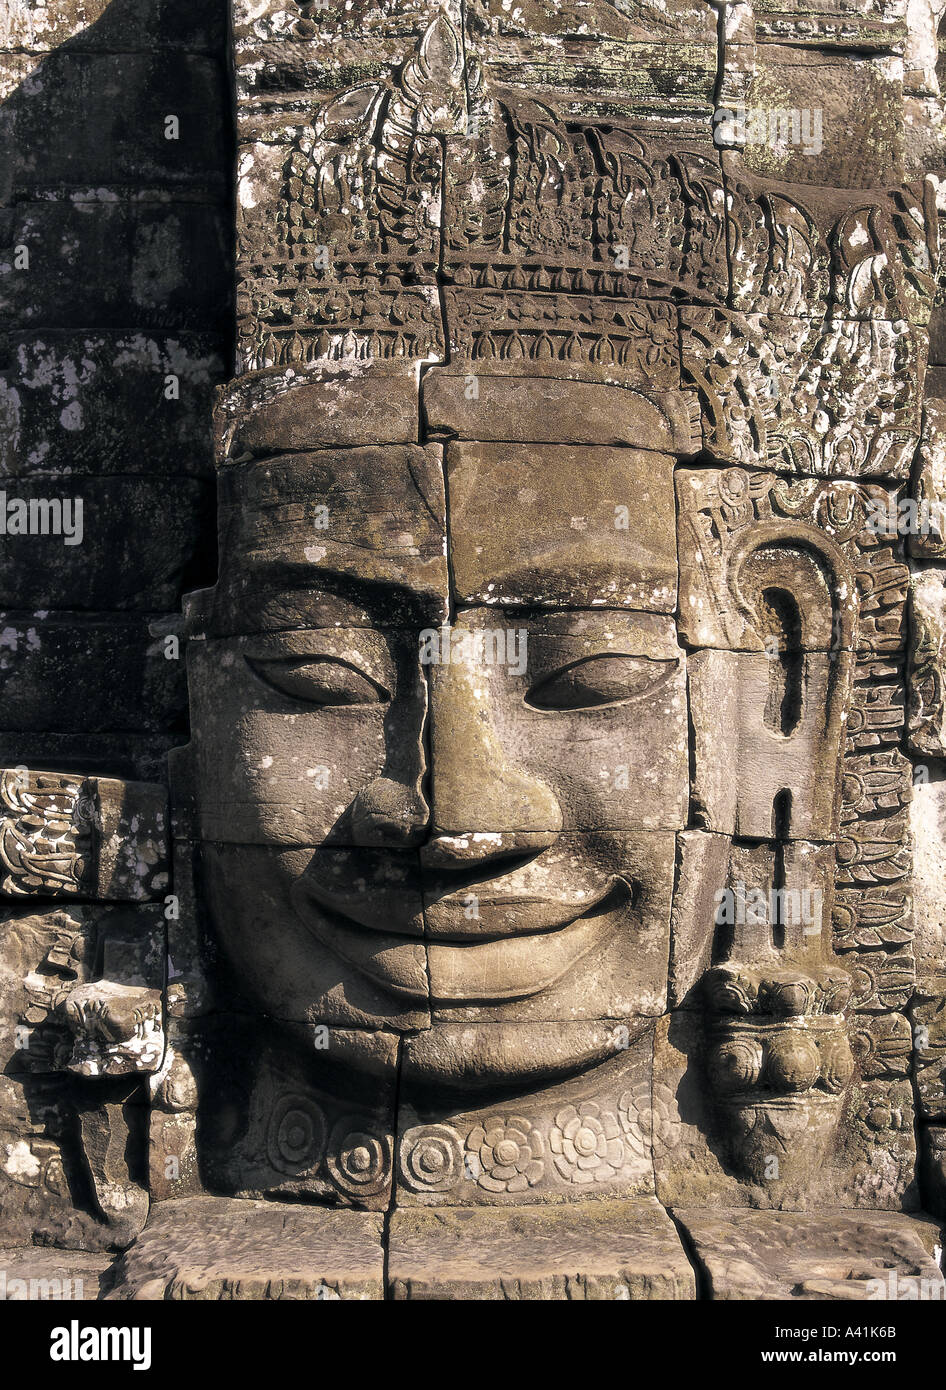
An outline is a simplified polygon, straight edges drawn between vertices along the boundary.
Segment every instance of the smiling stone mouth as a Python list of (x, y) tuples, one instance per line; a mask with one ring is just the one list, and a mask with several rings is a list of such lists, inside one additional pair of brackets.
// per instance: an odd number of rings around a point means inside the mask
[(553, 985), (586, 954), (601, 942), (634, 900), (632, 885), (622, 877), (613, 876), (599, 897), (576, 915), (571, 904), (568, 918), (516, 933), (446, 933), (422, 937), (410, 936), (365, 925), (322, 903), (310, 886), (304, 902), (318, 911), (299, 913), (308, 929), (338, 956), (395, 995), (442, 1004), (488, 1003), (532, 996)]
[[(593, 901), (576, 913), (577, 904), (560, 904), (560, 912), (567, 912), (566, 917), (520, 931), (489, 931), (470, 929), (476, 926), (471, 921), (466, 929), (431, 929), (428, 923), (426, 935), (428, 941), (437, 945), (469, 946), (475, 943), (483, 944), (543, 937), (567, 930), (578, 922), (611, 913), (632, 900), (633, 895), (629, 884), (623, 878), (613, 878)], [(559, 907), (541, 894), (521, 895), (511, 893), (484, 895), (480, 902), (493, 908), (512, 908), (534, 906)]]

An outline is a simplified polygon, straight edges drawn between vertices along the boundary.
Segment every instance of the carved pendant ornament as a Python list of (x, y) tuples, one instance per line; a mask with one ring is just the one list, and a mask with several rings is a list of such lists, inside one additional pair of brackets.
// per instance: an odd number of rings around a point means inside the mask
[[(168, 753), (169, 793), (161, 783), (11, 767), (0, 776), (0, 892), (8, 899), (2, 983), (19, 1113), (3, 1123), (17, 1231), (111, 1253), (110, 1297), (607, 1298), (782, 1297), (864, 1298), (887, 1270), (944, 1289), (933, 1252), (946, 1205), (943, 847), (944, 464), (937, 188), (915, 159), (857, 180), (838, 141), (818, 173), (715, 133), (722, 100), (761, 90), (777, 47), (840, 65), (908, 43), (899, 9), (730, 5), (719, 52), (715, 10), (694, 0), (580, 5), (327, 6), (233, 4), (237, 82), (236, 373), (215, 397), (218, 573), (150, 632), (186, 648), (190, 741)], [(62, 1098), (53, 1127), (36, 1122), (38, 1095)], [(95, 1199), (70, 1228), (82, 1172)], [(916, 56), (910, 81), (936, 81)]]

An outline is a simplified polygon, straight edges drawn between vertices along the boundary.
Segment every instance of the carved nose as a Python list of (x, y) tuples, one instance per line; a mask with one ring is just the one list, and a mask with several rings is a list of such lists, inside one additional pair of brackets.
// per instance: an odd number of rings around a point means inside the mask
[(422, 795), (415, 789), (388, 778), (377, 778), (358, 793), (351, 807), (351, 826), (355, 842), (366, 847), (389, 848), (404, 848), (416, 846), (426, 835), (429, 819), (429, 808)]
[(432, 837), (445, 858), (472, 860), (543, 848), (554, 842), (563, 826), (562, 810), (552, 789), (516, 762), (497, 736), (484, 696), (482, 677), (466, 668), (441, 668), (433, 678), (431, 709)]

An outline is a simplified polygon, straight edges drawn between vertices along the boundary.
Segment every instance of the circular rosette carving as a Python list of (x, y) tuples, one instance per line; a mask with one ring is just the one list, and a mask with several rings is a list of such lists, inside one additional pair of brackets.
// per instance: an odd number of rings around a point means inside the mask
[(645, 1080), (621, 1095), (618, 1106), (619, 1117), (627, 1148), (639, 1158), (649, 1162), (655, 1151), (664, 1152), (673, 1147), (678, 1137), (674, 1121), (675, 1105), (672, 1090), (662, 1082), (655, 1083), (653, 1087)]
[(478, 1185), (490, 1192), (520, 1192), (538, 1183), (544, 1172), (544, 1144), (541, 1133), (526, 1119), (518, 1116), (492, 1116), (471, 1131), (466, 1140), (466, 1146), (472, 1158)]
[(602, 1110), (595, 1102), (585, 1102), (580, 1105), (564, 1107), (557, 1115), (549, 1138), (556, 1169), (566, 1182), (582, 1185), (608, 1181), (618, 1173), (625, 1161), (625, 1146), (617, 1119), (613, 1113)]
[(412, 1127), (403, 1136), (400, 1147), (400, 1164), (401, 1176), (407, 1187), (414, 1192), (442, 1192), (454, 1187), (463, 1176), (463, 1156), (461, 1136), (447, 1124)]
[(323, 1111), (315, 1101), (304, 1095), (294, 1093), (279, 1098), (274, 1105), (267, 1132), (267, 1152), (270, 1163), (279, 1172), (295, 1175), (316, 1167), (324, 1155), (327, 1127)]
[(624, 1136), (630, 1150), (640, 1158), (649, 1159), (653, 1149), (653, 1129), (654, 1109), (652, 1103), (650, 1086), (646, 1082), (642, 1082), (631, 1089), (623, 1093), (618, 1104), (618, 1112)]
[(348, 1116), (339, 1120), (333, 1128), (328, 1144), (326, 1167), (333, 1182), (340, 1191), (355, 1199), (366, 1199), (381, 1193), (390, 1181), (392, 1157), (390, 1138), (386, 1135), (379, 1135), (372, 1127), (372, 1122), (364, 1116)]
[(720, 473), (717, 483), (723, 517), (732, 528), (744, 524), (753, 519), (753, 508), (748, 475), (740, 468), (729, 468)]
[(909, 1111), (902, 1103), (904, 1097), (895, 1092), (889, 1093), (880, 1088), (866, 1092), (862, 1098), (858, 1110), (858, 1116), (867, 1127), (876, 1134), (888, 1131), (898, 1131), (910, 1128), (911, 1120)]

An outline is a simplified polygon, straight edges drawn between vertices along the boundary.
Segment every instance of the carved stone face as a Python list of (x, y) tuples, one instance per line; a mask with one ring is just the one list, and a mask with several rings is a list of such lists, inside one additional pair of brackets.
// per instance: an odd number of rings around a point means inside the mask
[[(780, 1201), (834, 1200), (875, 1142), (855, 1127), (857, 1152), (838, 1126), (842, 1107), (869, 1106), (844, 1028), (855, 975), (835, 954), (879, 945), (874, 919), (906, 921), (905, 768), (895, 748), (906, 573), (883, 522), (908, 474), (919, 421), (909, 378), (925, 361), (933, 226), (928, 188), (855, 193), (773, 188), (707, 144), (557, 110), (471, 66), (448, 17), (437, 18), (399, 70), (331, 97), (284, 150), (261, 140), (244, 153), (239, 235), (242, 370), (218, 409), (222, 559), (218, 586), (193, 605), (189, 655), (196, 804), (207, 900), (240, 1010), (330, 1040), (331, 1060), (361, 1065), (359, 1114), (337, 1114), (350, 1092), (278, 1042), (262, 1060), (235, 1190), (296, 1190), (383, 1203), (396, 1170), (398, 1201), (569, 1200), (583, 1186), (687, 1204), (689, 1170), (713, 1173), (724, 1206), (749, 1182), (762, 1206), (773, 1149), (787, 1178)], [(296, 1154), (295, 1131), (329, 1135), (326, 1171), (315, 1139)], [(280, 1124), (299, 1096), (308, 1124)], [(739, 915), (749, 898), (764, 900), (762, 917)], [(280, 1177), (254, 1169), (261, 1146)], [(737, 909), (720, 922), (719, 893)]]
[[(242, 441), (262, 455), (228, 466), (221, 480), (221, 572), (203, 642), (192, 643), (191, 678), (198, 800), (210, 905), (219, 938), (243, 988), (275, 1017), (346, 1029), (410, 1031), (412, 1066), (419, 1075), (465, 1080), (567, 1071), (607, 1054), (615, 1028), (634, 1036), (665, 1009), (675, 835), (686, 823), (688, 796), (686, 673), (674, 618), (677, 577), (671, 450), (683, 403), (596, 381), (543, 381), (588, 444), (451, 441), (342, 447), (276, 456), (273, 446), (319, 405), (319, 391), (345, 389), (344, 372), (241, 416)], [(423, 383), (429, 416), (454, 413), (453, 433), (489, 432), (488, 421), (461, 406), (464, 377), (436, 368)], [(416, 378), (366, 373), (348, 389), (417, 410)], [(488, 406), (528, 383), (495, 373), (479, 378)], [(436, 1035), (460, 1023), (468, 1033), (464, 1060), (442, 1050)], [(518, 430), (542, 438), (548, 406), (540, 395)]]

